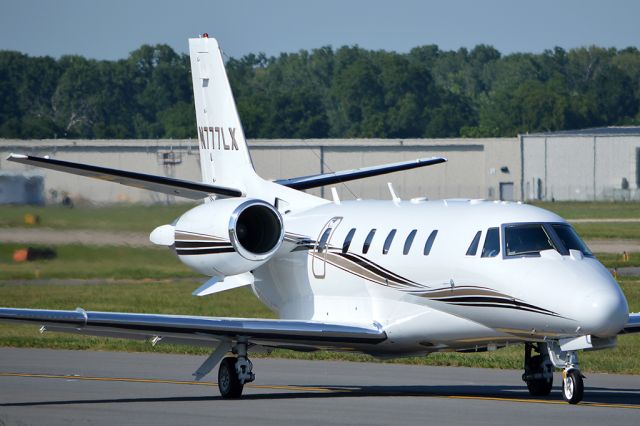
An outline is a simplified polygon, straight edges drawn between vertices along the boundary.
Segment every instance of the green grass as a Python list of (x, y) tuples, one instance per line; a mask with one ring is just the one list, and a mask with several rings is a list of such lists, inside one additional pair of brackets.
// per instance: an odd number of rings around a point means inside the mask
[[(52, 246), (57, 252), (57, 258), (50, 260), (16, 263), (12, 261), (12, 255), (15, 249), (24, 247), (24, 244), (0, 244), (0, 280), (61, 279), (146, 280), (153, 280), (179, 278), (197, 278), (198, 274), (183, 265), (168, 248), (145, 248), (118, 246), (85, 246), (76, 244)], [(630, 253), (630, 260), (624, 263), (620, 254), (597, 254), (598, 259), (608, 268), (628, 266), (640, 266), (640, 253)]]
[(35, 261), (16, 263), (12, 262), (12, 254), (16, 248), (25, 247), (25, 244), (0, 244), (0, 280), (17, 279), (63, 279), (67, 278), (82, 279), (126, 279), (130, 280), (175, 278), (193, 277), (198, 275), (182, 264), (170, 250), (165, 248), (137, 248), (122, 246), (85, 246), (76, 244), (52, 246), (57, 252), (57, 258), (50, 260)]
[[(190, 296), (190, 292), (199, 284), (195, 282), (155, 283), (89, 285), (0, 285), (0, 298), (2, 306), (59, 309), (74, 309), (78, 307), (91, 310), (223, 316), (274, 318), (274, 314), (259, 303), (248, 289), (240, 289), (200, 298)], [(146, 342), (80, 336), (52, 333), (40, 334), (35, 326), (0, 325), (0, 346), (131, 351), (148, 351), (205, 355), (207, 351), (202, 348), (160, 344), (154, 347)], [(523, 346), (516, 345), (498, 351), (474, 354), (439, 353), (424, 357), (403, 358), (384, 362), (416, 364), (497, 368), (522, 368)], [(620, 336), (618, 347), (612, 350), (586, 352), (580, 357), (584, 371), (635, 374), (640, 374), (640, 335)], [(324, 351), (305, 353), (277, 350), (268, 356), (290, 358), (380, 362), (369, 356), (350, 353), (335, 353)], [(629, 301), (631, 311), (640, 311), (640, 278), (622, 278), (621, 284)]]
[(636, 202), (536, 202), (530, 204), (552, 211), (566, 219), (612, 218), (618, 219), (625, 218), (640, 218), (640, 203)]
[(624, 223), (620, 222), (616, 223), (600, 223), (592, 222), (590, 223), (574, 223), (573, 226), (581, 237), (586, 240), (593, 239), (640, 239), (640, 222), (636, 222)]
[[(198, 315), (271, 318), (275, 315), (261, 304), (248, 289), (244, 288), (221, 293), (213, 297), (191, 297), (191, 292), (201, 284), (195, 280), (191, 282), (163, 283), (152, 282), (130, 283), (119, 283), (100, 285), (14, 285), (0, 284), (0, 304), (5, 307), (17, 307), (59, 309), (74, 309), (81, 306), (85, 310)], [(144, 342), (116, 339), (109, 339), (53, 333), (39, 334), (38, 327), (0, 324), (0, 346), (29, 347), (42, 347), (64, 349), (82, 349), (128, 351), (156, 351), (176, 353), (204, 353), (204, 349), (185, 346), (159, 345), (154, 348), (149, 344)]]
[[(158, 225), (169, 223), (191, 208), (195, 204), (185, 203), (170, 205), (151, 205), (127, 204), (104, 206), (81, 206), (73, 208), (58, 206), (39, 207), (35, 206), (0, 206), (0, 227), (25, 227), (24, 216), (28, 213), (40, 216), (40, 223), (36, 227), (48, 227), (60, 229), (85, 229), (148, 232)], [(640, 203), (628, 202), (542, 202), (532, 204), (554, 212), (567, 219), (602, 218), (640, 218)]]
[[(122, 231), (149, 232), (159, 225), (170, 223), (195, 205), (186, 202), (185, 204), (163, 205), (152, 205), (128, 204), (104, 206), (83, 206), (71, 208), (59, 206), (48, 206), (44, 207), (32, 206), (0, 206), (0, 227), (45, 227), (59, 229), (87, 229), (109, 231)], [(36, 225), (25, 225), (24, 218), (27, 213), (37, 215), (41, 221)]]
[[(59, 257), (53, 260), (14, 264), (11, 260), (12, 252), (23, 244), (0, 244), (0, 280), (61, 279), (104, 279), (123, 280), (108, 284), (82, 285), (30, 285), (0, 284), (0, 305), (10, 307), (24, 307), (58, 309), (74, 309), (79, 306), (85, 309), (130, 312), (147, 312), (240, 317), (274, 317), (273, 313), (260, 304), (246, 288), (200, 298), (192, 297), (191, 293), (204, 279), (187, 280), (195, 274), (182, 265), (169, 250), (157, 248), (105, 247), (70, 245), (55, 246)], [(35, 227), (49, 227), (59, 229), (85, 229), (148, 232), (156, 226), (171, 222), (192, 206), (185, 204), (168, 206), (123, 205), (97, 208), (27, 207), (0, 206), (0, 227), (24, 227), (24, 213), (39, 214), (41, 222)], [(53, 333), (40, 334), (34, 326), (0, 325), (0, 346), (184, 353), (204, 355), (207, 351), (202, 348), (161, 344), (153, 347), (146, 342), (99, 338)], [(416, 364), (500, 368), (522, 368), (522, 347), (517, 345), (496, 351), (478, 354), (443, 353), (388, 361)], [(581, 360), (585, 371), (595, 371), (640, 374), (640, 336), (621, 336), (617, 349), (584, 353)], [(636, 203), (539, 203), (540, 207), (554, 211), (567, 219), (588, 218), (631, 218), (640, 216), (640, 205)], [(587, 223), (574, 225), (583, 238), (640, 238), (640, 223)], [(275, 357), (379, 362), (367, 355), (328, 352), (300, 353), (276, 349), (270, 356)], [(621, 278), (632, 311), (640, 311), (640, 278)], [(631, 260), (625, 264), (617, 254), (599, 254), (598, 258), (608, 267), (640, 266), (640, 253), (631, 253)], [(173, 283), (171, 278), (182, 278)]]
[(629, 261), (624, 261), (621, 254), (615, 253), (602, 253), (596, 254), (598, 260), (605, 265), (609, 269), (613, 268), (628, 267), (640, 267), (640, 253), (636, 252), (631, 252), (633, 253), (629, 253)]

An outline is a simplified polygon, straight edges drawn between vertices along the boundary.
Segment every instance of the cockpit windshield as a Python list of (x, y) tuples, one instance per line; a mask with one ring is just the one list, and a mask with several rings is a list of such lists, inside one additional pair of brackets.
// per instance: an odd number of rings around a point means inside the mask
[(552, 249), (556, 250), (562, 255), (569, 255), (569, 250), (575, 250), (580, 251), (585, 257), (593, 257), (592, 253), (570, 225), (565, 223), (523, 223), (519, 224), (510, 224), (504, 225), (504, 233), (505, 255), (514, 257), (517, 256), (535, 256), (539, 255), (541, 251)]
[(585, 256), (593, 256), (592, 252), (589, 249), (586, 245), (580, 238), (575, 231), (570, 225), (566, 224), (552, 224), (551, 226), (567, 250), (577, 250), (581, 252)]
[(516, 256), (537, 255), (541, 251), (551, 249), (557, 249), (553, 243), (552, 239), (542, 224), (515, 224), (505, 226), (505, 252), (507, 256)]

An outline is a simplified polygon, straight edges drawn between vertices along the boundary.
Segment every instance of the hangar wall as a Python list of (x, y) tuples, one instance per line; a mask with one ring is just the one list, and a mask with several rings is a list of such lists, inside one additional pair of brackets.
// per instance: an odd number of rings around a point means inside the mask
[[(449, 158), (447, 163), (409, 171), (349, 182), (336, 186), (341, 199), (366, 198), (390, 198), (386, 183), (391, 181), (398, 195), (404, 198), (422, 197), (435, 198), (477, 198), (500, 199), (501, 191), (504, 199), (519, 199), (520, 193), (519, 143), (516, 138), (492, 139), (416, 139), (394, 140), (383, 139), (253, 140), (249, 141), (254, 166), (259, 174), (268, 179), (274, 179), (315, 174), (425, 157), (442, 156)], [(42, 140), (36, 141), (0, 140), (0, 169), (14, 171), (29, 170), (26, 166), (5, 161), (10, 152), (24, 153), (147, 173), (159, 174), (192, 180), (200, 180), (200, 169), (196, 141), (160, 140)], [(78, 176), (45, 170), (45, 198), (52, 203), (58, 202), (64, 192), (77, 202), (137, 202), (150, 203), (184, 201), (169, 196)], [(308, 191), (321, 196), (330, 196), (329, 188), (319, 188)]]
[[(341, 199), (366, 198), (390, 198), (386, 183), (391, 181), (398, 196), (407, 199), (417, 197), (440, 198), (475, 198), (517, 200), (577, 200), (619, 200), (640, 201), (640, 127), (610, 127), (540, 134), (521, 135), (517, 138), (453, 139), (326, 139), (249, 140), (251, 154), (256, 171), (268, 180), (316, 174), (426, 157), (443, 156), (450, 160), (444, 164), (345, 183), (336, 186)], [(24, 153), (130, 170), (194, 180), (200, 180), (199, 154), (196, 140), (0, 140), (0, 171), (6, 173), (23, 172), (36, 169), (5, 161), (6, 156), (12, 152)], [(39, 169), (44, 175), (44, 197), (47, 202), (56, 203), (67, 193), (75, 202), (136, 202), (149, 203), (186, 201), (165, 195), (67, 174)], [(309, 190), (313, 194), (330, 197), (329, 187)], [(2, 202), (3, 183), (0, 179), (0, 202)]]
[(525, 200), (564, 200), (587, 201), (599, 200), (640, 201), (640, 127), (616, 127), (610, 128), (588, 129), (579, 131), (520, 136), (523, 158), (521, 189)]

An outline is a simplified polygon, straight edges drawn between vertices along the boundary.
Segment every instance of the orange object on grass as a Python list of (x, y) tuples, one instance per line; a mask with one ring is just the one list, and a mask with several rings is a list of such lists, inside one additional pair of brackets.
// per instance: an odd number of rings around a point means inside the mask
[(18, 249), (14, 251), (13, 256), (13, 261), (16, 262), (23, 262), (27, 261), (28, 255), (28, 249)]

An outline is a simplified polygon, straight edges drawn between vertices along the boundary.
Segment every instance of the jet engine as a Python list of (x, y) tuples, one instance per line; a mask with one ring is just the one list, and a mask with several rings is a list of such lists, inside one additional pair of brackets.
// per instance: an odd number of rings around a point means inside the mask
[(215, 201), (197, 206), (184, 214), (171, 225), (166, 225), (156, 228), (149, 237), (154, 244), (172, 246), (182, 262), (199, 273), (211, 276), (225, 277), (248, 272), (260, 266), (270, 259), (281, 246), (284, 236), (284, 229), (281, 215), (273, 206), (261, 200), (242, 198), (233, 198)]

